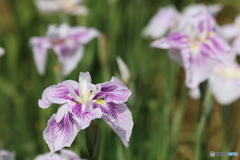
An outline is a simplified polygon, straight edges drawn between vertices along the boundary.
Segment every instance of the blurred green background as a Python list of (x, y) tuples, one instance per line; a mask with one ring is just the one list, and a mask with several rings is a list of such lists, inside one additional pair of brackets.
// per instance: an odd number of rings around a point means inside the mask
[[(220, 24), (231, 22), (236, 14), (240, 12), (240, 4), (238, 0), (215, 0), (207, 1), (173, 0), (86, 0), (83, 4), (91, 10), (89, 16), (59, 16), (58, 14), (48, 15), (39, 14), (32, 0), (0, 0), (0, 46), (6, 49), (6, 54), (0, 58), (0, 148), (16, 152), (16, 160), (32, 160), (38, 155), (49, 151), (47, 145), (43, 139), (42, 133), (51, 115), (56, 112), (58, 106), (54, 105), (47, 109), (38, 108), (38, 100), (45, 88), (56, 83), (54, 72), (56, 61), (56, 56), (49, 51), (46, 76), (41, 77), (37, 72), (28, 40), (33, 36), (45, 36), (48, 24), (61, 24), (64, 20), (72, 26), (81, 25), (98, 29), (102, 34), (99, 38), (93, 40), (85, 46), (84, 56), (78, 66), (66, 79), (78, 80), (79, 72), (89, 71), (95, 84), (110, 80), (112, 76), (119, 76), (119, 72), (116, 59), (117, 54), (126, 62), (129, 67), (131, 74), (131, 81), (127, 84), (133, 93), (128, 103), (133, 115), (134, 125), (129, 148), (125, 148), (116, 134), (101, 120), (97, 120), (102, 132), (102, 140), (100, 160), (169, 160), (173, 159), (184, 160), (191, 160), (196, 156), (197, 130), (197, 120), (199, 101), (188, 98), (188, 92), (184, 85), (184, 71), (174, 62), (169, 59), (166, 51), (150, 48), (151, 39), (144, 39), (141, 35), (142, 30), (159, 8), (173, 3), (179, 10), (192, 3), (203, 3), (210, 4), (219, 3), (225, 6), (222, 12), (218, 14), (217, 19)], [(240, 154), (239, 135), (239, 102), (223, 107), (211, 100), (205, 103), (212, 105), (213, 109), (209, 115), (204, 128), (204, 132), (200, 139), (201, 148), (200, 159), (232, 159), (229, 157), (218, 157), (210, 158), (208, 153), (212, 150), (216, 152), (225, 152), (235, 151)], [(71, 148), (83, 158), (90, 159), (86, 148), (84, 131), (80, 131)]]

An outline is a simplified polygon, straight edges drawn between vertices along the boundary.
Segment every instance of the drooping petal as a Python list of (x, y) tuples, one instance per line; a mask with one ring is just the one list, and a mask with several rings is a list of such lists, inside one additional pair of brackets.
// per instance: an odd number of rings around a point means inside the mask
[(74, 81), (70, 80), (66, 80), (68, 81), (65, 81), (56, 85), (51, 86), (45, 89), (42, 95), (42, 99), (39, 100), (39, 106), (42, 108), (48, 108), (52, 103), (63, 104), (67, 102), (74, 101), (74, 97), (72, 97), (69, 93), (69, 87), (73, 88), (75, 90), (76, 94), (80, 94), (76, 92), (78, 92), (78, 83)]
[(223, 105), (231, 104), (239, 98), (240, 98), (240, 89), (239, 91), (240, 83), (240, 67), (239, 67), (236, 65), (227, 66), (225, 65), (217, 65), (214, 69), (214, 70), (209, 79), (209, 84), (210, 90), (217, 101), (218, 102)]
[(63, 160), (81, 160), (81, 158), (75, 153), (70, 150), (64, 149), (63, 148), (60, 152), (62, 159)]
[(49, 153), (44, 153), (46, 154), (39, 155), (33, 160), (62, 160), (61, 156), (58, 154), (53, 154), (51, 157)]
[(193, 99), (199, 99), (201, 95), (200, 90), (201, 89), (197, 88), (195, 89), (190, 89), (189, 94), (189, 96)]
[(79, 125), (74, 119), (75, 114), (74, 116), (72, 113), (68, 112), (66, 112), (66, 113), (62, 120), (59, 122), (56, 121), (56, 114), (55, 114), (49, 119), (48, 124), (43, 133), (44, 140), (45, 140), (49, 147), (52, 154), (57, 151), (62, 149), (64, 147), (70, 147), (70, 146), (75, 138), (79, 130), (81, 129)]
[(0, 56), (2, 56), (5, 52), (5, 50), (4, 49), (0, 47)]
[(154, 39), (159, 38), (175, 27), (177, 22), (178, 22), (179, 14), (175, 8), (174, 6), (170, 6), (163, 8), (159, 9), (159, 10), (156, 15), (154, 15), (152, 19), (151, 19), (149, 23), (144, 29), (142, 34), (146, 37), (150, 37)]
[(100, 104), (99, 102), (94, 104), (95, 108), (99, 108), (102, 110), (103, 114), (102, 118), (113, 130), (120, 138), (126, 147), (128, 147), (128, 143), (132, 132), (133, 124), (132, 115), (126, 104), (122, 103), (123, 104), (115, 104), (111, 102), (109, 103), (101, 102)]
[(92, 104), (90, 102), (86, 105), (90, 105), (92, 106), (86, 106), (87, 109), (85, 110), (84, 106), (81, 104), (76, 104), (73, 108), (72, 112), (79, 118), (81, 125), (80, 123), (81, 129), (85, 129), (86, 128), (90, 125), (91, 121), (97, 118), (101, 118), (102, 117), (102, 113), (100, 109), (99, 108), (93, 109)]
[(47, 58), (47, 51), (50, 47), (51, 49), (52, 44), (48, 41), (49, 40), (43, 37), (34, 37), (30, 39), (30, 43), (32, 47), (33, 51), (34, 59), (37, 69), (40, 75), (44, 75), (45, 74), (45, 70)]
[(114, 77), (113, 76), (110, 82), (108, 82), (102, 83), (97, 85), (97, 87), (101, 88), (100, 92), (96, 94), (95, 98), (93, 99), (97, 99), (101, 98), (105, 100), (103, 101), (110, 102), (118, 103), (122, 103), (126, 102), (131, 94), (131, 92), (118, 78)]
[[(81, 60), (83, 56), (83, 52), (84, 48), (82, 45), (78, 45), (73, 41), (71, 42), (69, 42), (63, 43), (59, 45), (54, 47), (55, 52), (58, 54), (58, 59), (61, 64), (62, 68), (62, 74), (65, 76), (69, 75), (77, 66), (80, 61)], [(71, 44), (72, 43), (74, 44)]]
[(209, 76), (215, 64), (215, 61), (210, 58), (205, 54), (202, 52), (200, 47), (198, 46), (193, 46), (193, 48), (191, 49), (182, 50), (181, 53), (183, 59), (185, 71), (186, 71), (186, 81), (185, 79), (186, 84), (189, 88), (194, 89), (198, 87), (200, 83), (208, 79)]
[(96, 29), (92, 28), (78, 27), (74, 27), (72, 29), (71, 28), (70, 39), (74, 39), (73, 40), (78, 42), (80, 44), (85, 44), (87, 43), (94, 38), (97, 38), (95, 37), (99, 36), (99, 32)]
[(185, 48), (189, 46), (188, 37), (188, 36), (183, 33), (176, 31), (171, 33), (165, 38), (163, 38), (155, 41), (150, 45), (153, 47), (159, 48), (166, 49), (172, 48), (179, 49)]

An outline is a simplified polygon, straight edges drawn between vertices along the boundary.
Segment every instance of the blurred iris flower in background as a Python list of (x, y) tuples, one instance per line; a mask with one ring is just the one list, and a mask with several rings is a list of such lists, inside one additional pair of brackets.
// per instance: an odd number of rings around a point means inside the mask
[(212, 15), (205, 11), (202, 11), (195, 14), (186, 15), (186, 17), (182, 17), (182, 21), (179, 25), (178, 29), (171, 32), (167, 37), (157, 40), (152, 43), (152, 47), (155, 47), (165, 49), (170, 49), (169, 53), (171, 58), (179, 63), (183, 66), (186, 72), (186, 86), (192, 89), (196, 89), (199, 85), (203, 81), (207, 80), (214, 66), (217, 62), (226, 63), (233, 63), (235, 59), (235, 53), (232, 49), (230, 45), (221, 37), (217, 31), (217, 25)]
[(58, 61), (60, 62), (62, 71), (62, 75), (66, 76), (71, 73), (78, 64), (81, 59), (82, 59), (84, 50), (84, 45), (94, 38), (98, 36), (99, 32), (95, 29), (91, 28), (79, 27), (71, 27), (64, 23), (65, 24), (61, 24), (58, 28), (56, 25), (50, 25), (47, 32), (46, 37), (34, 37), (30, 39), (30, 41), (33, 51), (35, 64), (36, 64), (39, 74), (44, 75), (45, 73), (46, 64), (47, 58), (47, 53), (48, 49), (53, 49), (53, 50), (58, 57)]
[(131, 94), (131, 92), (124, 84), (120, 82), (117, 78), (113, 77), (111, 81), (95, 85), (91, 83), (91, 75), (87, 72), (85, 73), (80, 73), (79, 79), (79, 83), (74, 81), (70, 80), (65, 81), (57, 85), (51, 86), (45, 89), (43, 93), (42, 98), (39, 102), (39, 106), (42, 108), (47, 108), (53, 103), (61, 104), (61, 107), (58, 109), (57, 114), (55, 114), (49, 119), (47, 128), (44, 131), (44, 138), (48, 145), (51, 151), (51, 154), (67, 146), (71, 145), (76, 136), (79, 131), (86, 128), (90, 125), (91, 121), (97, 118), (102, 118), (119, 136), (126, 147), (128, 146), (128, 142), (132, 131), (133, 126), (133, 122), (131, 113), (124, 102), (126, 102)]
[(35, 4), (36, 4), (37, 7), (41, 12), (46, 13), (64, 12), (71, 15), (87, 15), (88, 13), (88, 9), (86, 7), (79, 5), (84, 1), (82, 0), (36, 0)]
[(60, 152), (60, 154), (58, 154), (56, 153), (50, 156), (50, 155), (51, 154), (47, 153), (41, 155), (39, 155), (33, 160), (84, 160), (82, 159), (75, 153), (71, 151), (66, 149), (62, 149)]
[(15, 160), (15, 153), (10, 152), (6, 150), (0, 150), (0, 160)]

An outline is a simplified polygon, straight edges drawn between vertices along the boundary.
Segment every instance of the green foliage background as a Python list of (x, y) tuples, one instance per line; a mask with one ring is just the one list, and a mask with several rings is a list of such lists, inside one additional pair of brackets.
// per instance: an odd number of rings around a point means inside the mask
[[(0, 58), (0, 148), (16, 152), (16, 160), (33, 160), (37, 155), (50, 151), (42, 138), (42, 133), (51, 115), (56, 112), (58, 106), (54, 105), (47, 109), (38, 108), (38, 102), (44, 89), (49, 86), (57, 83), (56, 73), (56, 58), (53, 53), (49, 52), (46, 75), (42, 77), (37, 73), (29, 43), (29, 39), (33, 36), (44, 36), (49, 24), (67, 22), (72, 26), (81, 25), (98, 29), (102, 35), (85, 46), (84, 57), (77, 67), (66, 79), (78, 80), (79, 72), (89, 71), (92, 76), (94, 84), (110, 80), (112, 76), (119, 76), (116, 60), (117, 54), (128, 64), (131, 74), (131, 79), (128, 85), (133, 93), (127, 105), (133, 113), (134, 125), (129, 148), (125, 148), (116, 134), (101, 120), (97, 120), (102, 132), (102, 140), (100, 160), (165, 160), (177, 159), (182, 160), (193, 159), (195, 152), (195, 139), (197, 120), (198, 101), (194, 101), (188, 98), (187, 91), (184, 86), (184, 71), (169, 59), (165, 51), (149, 47), (152, 40), (142, 38), (141, 32), (158, 8), (171, 4), (175, 5), (180, 10), (188, 4), (204, 1), (178, 0), (164, 0), (160, 1), (152, 0), (86, 0), (83, 4), (90, 9), (90, 14), (86, 16), (71, 17), (64, 14), (43, 15), (38, 13), (33, 0), (0, 0), (0, 46), (6, 49), (6, 54)], [(232, 132), (226, 132), (222, 128), (217, 128), (217, 140), (209, 139), (216, 136), (211, 130), (212, 126), (222, 126), (220, 108), (209, 124), (207, 132), (201, 141), (204, 145), (201, 153), (202, 159), (209, 159), (209, 150), (222, 151), (236, 151), (238, 147), (233, 141), (238, 142), (235, 131), (239, 127), (232, 127)], [(234, 15), (240, 11), (240, 2), (231, 0), (212, 1), (204, 3), (221, 3), (228, 7), (218, 16), (220, 24), (232, 20)], [(84, 158), (89, 158), (86, 147), (84, 131), (81, 131), (70, 149), (80, 154)], [(194, 109), (184, 115), (187, 111), (185, 107), (190, 105)], [(234, 137), (226, 141), (224, 137)]]

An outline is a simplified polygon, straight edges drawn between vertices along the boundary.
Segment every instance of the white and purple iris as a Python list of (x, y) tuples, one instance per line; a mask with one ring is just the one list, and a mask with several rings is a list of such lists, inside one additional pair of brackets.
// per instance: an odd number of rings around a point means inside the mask
[(5, 52), (5, 50), (4, 49), (0, 47), (0, 56), (2, 56)]
[(30, 39), (30, 42), (32, 46), (34, 56), (34, 60), (38, 70), (39, 74), (44, 75), (45, 73), (46, 64), (47, 58), (47, 53), (48, 49), (53, 49), (53, 50), (56, 54), (61, 65), (62, 73), (65, 77), (66, 76), (71, 73), (74, 68), (76, 67), (83, 56), (84, 46), (87, 43), (91, 40), (99, 35), (99, 32), (95, 29), (91, 28), (79, 27), (70, 27), (66, 24), (62, 24), (58, 29), (55, 25), (50, 25), (48, 29), (46, 37), (34, 37)]
[(15, 160), (15, 153), (12, 153), (6, 150), (0, 150), (0, 160)]
[(88, 9), (86, 7), (79, 5), (84, 1), (82, 0), (36, 0), (36, 5), (39, 10), (44, 13), (51, 13), (60, 12), (64, 12), (70, 15), (87, 15), (88, 13)]
[(42, 108), (48, 108), (52, 103), (56, 103), (61, 105), (56, 114), (55, 114), (49, 119), (48, 124), (43, 134), (44, 138), (50, 149), (52, 154), (53, 153), (67, 146), (70, 146), (79, 131), (88, 127), (91, 121), (97, 118), (102, 118), (114, 131), (121, 139), (125, 146), (128, 147), (129, 140), (132, 130), (133, 126), (133, 122), (131, 113), (127, 106), (124, 102), (126, 102), (131, 94), (131, 91), (121, 82), (116, 78), (112, 77), (111, 81), (95, 85), (91, 83), (91, 75), (87, 72), (85, 73), (80, 73), (79, 79), (79, 83), (75, 81), (69, 80), (63, 82), (57, 85), (50, 86), (44, 90), (41, 101), (39, 99), (39, 106)]
[(152, 43), (152, 47), (160, 48), (165, 49), (169, 49), (169, 54), (171, 58), (181, 64), (185, 68), (186, 74), (186, 85), (192, 89), (196, 89), (201, 82), (207, 80), (216, 62), (228, 63), (232, 63), (234, 60), (236, 55), (228, 44), (216, 31), (217, 25), (214, 18), (209, 13), (204, 11), (196, 14), (192, 15), (190, 19), (186, 19), (179, 26), (179, 28), (172, 32), (166, 37), (155, 41)]
[(56, 154), (56, 153), (50, 156), (49, 153), (41, 154), (43, 155), (39, 155), (33, 160), (84, 160), (82, 159), (75, 153), (71, 151), (66, 149), (62, 149), (60, 152), (60, 154)]

